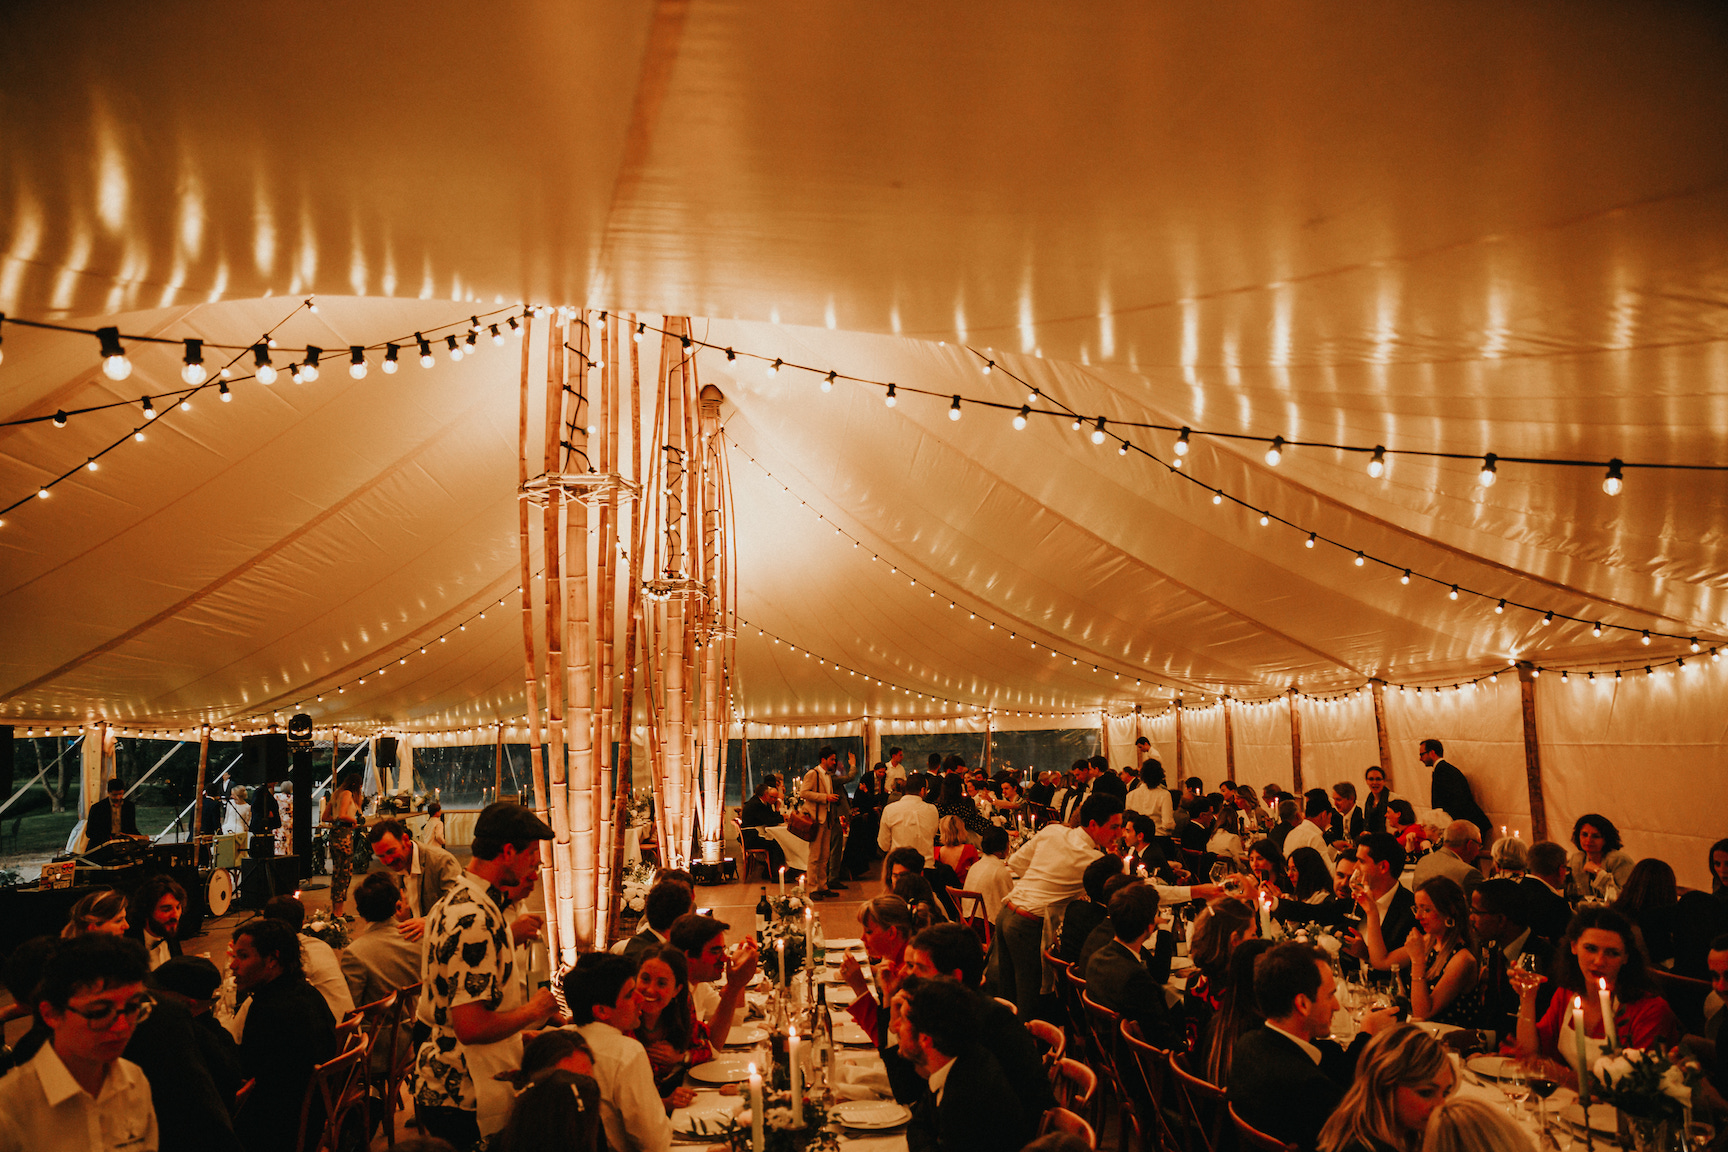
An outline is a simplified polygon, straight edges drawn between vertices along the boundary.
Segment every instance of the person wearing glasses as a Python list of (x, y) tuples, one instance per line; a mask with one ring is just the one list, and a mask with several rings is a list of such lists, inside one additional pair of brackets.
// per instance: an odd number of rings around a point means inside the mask
[(153, 1003), (143, 984), (149, 970), (145, 951), (136, 941), (95, 933), (60, 941), (33, 994), (38, 1013), (53, 1035), (33, 1057), (0, 1080), (0, 1152), (53, 1149), (57, 1152), (155, 1151), (159, 1134), (149, 1084), (139, 1067), (121, 1057), (136, 1025), (149, 1014)]

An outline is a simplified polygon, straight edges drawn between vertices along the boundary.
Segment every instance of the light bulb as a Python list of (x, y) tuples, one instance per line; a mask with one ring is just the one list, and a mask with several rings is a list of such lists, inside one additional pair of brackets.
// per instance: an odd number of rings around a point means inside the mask
[(783, 365), (783, 359), (777, 357), (765, 370), (767, 376), (776, 376)]
[(154, 407), (152, 398), (147, 395), (141, 398), (143, 414), (146, 419), (154, 419), (156, 416), (156, 411)]
[(232, 396), (231, 391), (225, 380), (219, 383), (219, 397), (222, 402), (227, 403), (232, 401)]
[(114, 327), (107, 327), (98, 330), (96, 334), (100, 342), (104, 374), (109, 378), (117, 381), (125, 379), (131, 374), (132, 365), (120, 341), (118, 329)]
[(1648, 646), (1651, 642), (1651, 636), (1648, 630), (1644, 630), (1641, 635), (1641, 644)]
[(1031, 411), (1027, 406), (1023, 406), (1014, 417), (1012, 422), (1015, 430), (1023, 430), (1027, 425), (1027, 419)]
[(1269, 514), (1262, 513), (1259, 519), (1260, 526), (1269, 526), (1270, 522)]
[(1190, 446), (1190, 438), (1191, 430), (1184, 425), (1174, 445), (1174, 451), (1177, 456), (1184, 456), (1188, 454)]
[(1405, 569), (1400, 579), (1400, 583), (1403, 585), (1407, 585), (1410, 583), (1411, 573), (1409, 569)]
[(446, 337), (447, 353), (448, 358), (453, 362), (458, 362), (463, 358), (464, 352), (462, 348), (458, 343), (456, 336), (452, 334)]
[(1305, 547), (1311, 549), (1315, 547), (1316, 541), (1316, 534), (1311, 531), (1305, 542)]
[(1091, 434), (1091, 440), (1096, 445), (1102, 445), (1106, 438), (1106, 433), (1105, 429), (1106, 423), (1105, 417), (1101, 416), (1097, 418), (1095, 427)]
[(1600, 622), (1594, 623), (1591, 631), (1593, 636), (1600, 637), (1602, 633), (1602, 626)]
[(896, 392), (896, 384), (890, 383), (887, 387), (884, 400), (885, 406), (891, 408), (895, 407), (897, 403)]
[(825, 393), (831, 391), (836, 379), (836, 372), (830, 370), (821, 383), (821, 388)]
[(1275, 436), (1264, 457), (1266, 463), (1270, 466), (1276, 466), (1281, 462), (1284, 439), (1280, 436)]
[(350, 346), (350, 362), (349, 373), (352, 379), (359, 380), (365, 378), (368, 373), (368, 366), (365, 354), (365, 349), (361, 346)]
[(1505, 609), (1506, 603), (1505, 599), (1500, 599), (1494, 608), (1495, 614), (1503, 614)]
[(1386, 466), (1385, 457), (1385, 447), (1376, 445), (1367, 468), (1370, 477), (1378, 479), (1384, 475)]
[(1448, 597), (1450, 600), (1455, 601), (1459, 599), (1459, 590), (1457, 585), (1452, 585), (1449, 590)]
[(208, 377), (202, 358), (202, 340), (186, 339), (185, 344), (184, 365), (181, 373), (183, 381), (193, 386), (201, 385)]
[(522, 329), (516, 317), (512, 316), (507, 319), (506, 323), (511, 332), (519, 338), (522, 336)]
[(430, 343), (421, 333), (417, 332), (415, 336), (418, 348), (421, 366), (425, 368), (433, 368), (435, 361), (431, 352)]
[(995, 366), (993, 360), (988, 360), (983, 367), (982, 372), (985, 375), (990, 375)]
[(1363, 567), (1365, 564), (1365, 556), (1363, 552), (1359, 551), (1355, 554), (1354, 565), (1358, 567)]
[(301, 374), (305, 382), (310, 383), (318, 380), (320, 373), (319, 364), (322, 353), (322, 349), (312, 346), (307, 346)]
[(135, 429), (133, 436), (133, 439), (138, 442), (143, 442), (146, 438), (143, 429)]
[(291, 363), (288, 370), (292, 381), (297, 384), (302, 382), (302, 369), (300, 364), (296, 363)]
[(190, 397), (188, 396), (181, 399), (179, 406), (182, 411), (191, 411)]
[(50, 494), (49, 489), (44, 486), (39, 488), (37, 495), (39, 499), (47, 499)]
[(382, 366), (383, 373), (394, 374), (399, 368), (399, 350), (397, 345), (387, 343), (385, 357)]
[(1614, 459), (1609, 463), (1607, 472), (1602, 484), (1603, 491), (1610, 496), (1619, 495), (1623, 489), (1622, 460)]
[(501, 346), (505, 343), (505, 339), (497, 324), (490, 324), (489, 329), (490, 336), (492, 343), (496, 346)]
[(1223, 502), (1223, 497), (1220, 491), (1215, 491), (1212, 498), (1212, 503), (1217, 506)]
[(1490, 487), (1494, 485), (1497, 479), (1497, 455), (1490, 453), (1484, 457), (1484, 461), (1478, 476), (1479, 484), (1483, 487)]
[(1030, 405), (1038, 403), (1040, 399), (1040, 393), (1038, 389), (1034, 388), (1029, 391), (1026, 403)]
[(644, 338), (646, 327), (645, 322), (639, 322), (633, 337), (636, 343), (641, 344)]
[(951, 421), (958, 421), (961, 417), (961, 397), (957, 394), (952, 395), (952, 403), (948, 414)]
[(87, 459), (86, 469), (93, 472), (98, 470), (99, 465), (96, 459), (92, 457), (92, 458)]
[(1544, 626), (1551, 625), (1554, 619), (1554, 614), (1551, 610), (1546, 612), (1541, 622)]
[(1699, 642), (1696, 638), (1692, 638), (1689, 642), (1690, 652), (1697, 653), (1701, 650), (1701, 646)]
[(254, 361), (254, 376), (261, 384), (270, 385), (274, 383), (277, 378), (277, 371), (270, 361), (269, 349), (267, 344), (261, 343), (253, 345)]

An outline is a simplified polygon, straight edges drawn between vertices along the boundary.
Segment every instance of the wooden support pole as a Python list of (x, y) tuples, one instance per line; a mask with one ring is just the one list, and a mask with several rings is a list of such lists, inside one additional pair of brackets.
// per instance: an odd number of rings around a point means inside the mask
[[(1529, 662), (1521, 661), (1516, 665), (1520, 683), (1522, 728), (1524, 741), (1526, 777), (1532, 825), (1531, 843), (1548, 839), (1544, 796), (1541, 774), (1540, 750), (1535, 709), (1536, 679), (1533, 666)], [(1484, 841), (1493, 839), (1492, 829), (1483, 829)]]
[[(625, 655), (617, 726), (618, 766), (613, 812), (614, 834), (610, 860), (613, 882), (608, 891), (608, 924), (616, 924), (624, 839), (624, 822), (634, 785), (634, 761), (633, 742), (636, 668), (641, 617), (641, 588), (642, 558), (648, 514), (648, 496), (643, 455), (644, 443), (641, 400), (639, 344), (626, 340), (631, 363), (631, 435), (632, 455), (631, 478), (640, 486), (636, 500), (631, 502), (630, 557), (624, 592)], [(628, 317), (633, 329), (636, 317)]]
[(1225, 778), (1234, 781), (1235, 777), (1235, 764), (1233, 726), (1231, 700), (1230, 696), (1224, 696), (1221, 701), (1224, 715), (1224, 726), (1226, 767)]
[[(555, 484), (546, 489), (546, 503), (542, 511), (544, 580), (545, 678), (547, 697), (547, 792), (544, 800), (535, 797), (540, 817), (552, 827), (554, 835), (550, 860), (542, 862), (542, 876), (551, 878), (544, 890), (547, 918), (546, 937), (558, 959), (574, 948), (571, 838), (568, 807), (568, 765), (564, 717), (566, 682), (564, 651), (565, 597), (563, 532), (566, 516), (566, 492)], [(556, 320), (548, 325), (544, 425), (544, 473), (548, 476), (560, 473), (566, 387), (566, 325)]]
[(192, 837), (194, 844), (202, 833), (202, 817), (204, 806), (203, 800), (207, 783), (207, 774), (210, 744), (210, 728), (208, 724), (201, 724), (199, 731), (199, 758), (196, 776), (192, 822)]
[(1299, 692), (1293, 687), (1288, 690), (1287, 696), (1290, 720), (1293, 793), (1299, 796), (1304, 793), (1304, 783), (1302, 749), (1301, 716), (1299, 705)]
[(1183, 721), (1184, 714), (1183, 699), (1178, 695), (1175, 699), (1175, 741), (1176, 745), (1175, 762), (1175, 779), (1167, 781), (1180, 791), (1186, 778)]
[[(570, 760), (569, 792), (571, 919), (567, 921), (565, 961), (573, 964), (576, 951), (591, 951), (594, 947), (597, 863), (596, 820), (597, 799), (594, 786), (593, 661), (589, 606), (588, 559), (590, 540), (588, 505), (580, 496), (567, 504), (568, 525), (566, 546), (568, 644), (566, 649), (568, 708), (566, 739)], [(565, 466), (567, 471), (593, 471), (587, 431), (590, 413), (586, 405), (589, 332), (585, 314), (578, 315), (574, 357), (568, 375), (574, 379), (568, 434), (572, 449)]]
[(501, 721), (497, 726), (495, 750), (495, 780), (493, 792), (493, 802), (497, 801), (501, 797), (504, 771), (504, 728)]
[(1392, 756), (1385, 716), (1384, 695), (1384, 682), (1376, 678), (1370, 681), (1370, 685), (1380, 765), (1389, 785), (1392, 777)]
[[(596, 558), (595, 681), (596, 693), (593, 742), (595, 755), (594, 804), (598, 823), (595, 898), (596, 918), (594, 939), (597, 947), (606, 947), (610, 927), (610, 892), (612, 881), (612, 847), (617, 825), (612, 812), (612, 755), (615, 684), (613, 646), (617, 609), (617, 539), (619, 491), (613, 484), (598, 511)], [(597, 334), (601, 365), (594, 393), (598, 407), (595, 423), (601, 432), (596, 452), (599, 471), (607, 475), (619, 474), (617, 376), (612, 335), (615, 319), (605, 313)]]

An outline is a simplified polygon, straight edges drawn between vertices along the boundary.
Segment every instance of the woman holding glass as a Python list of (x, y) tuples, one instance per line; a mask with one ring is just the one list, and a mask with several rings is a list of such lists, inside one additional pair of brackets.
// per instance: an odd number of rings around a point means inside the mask
[(697, 1018), (691, 999), (686, 955), (671, 944), (659, 944), (643, 950), (636, 979), (636, 994), (640, 1010), (638, 1026), (631, 1034), (647, 1051), (656, 1087), (668, 1113), (693, 1101), (693, 1091), (681, 1084), (687, 1068), (713, 1059), (713, 1048), (705, 1025)]
[(1434, 877), (1418, 887), (1413, 905), (1416, 923), (1401, 946), (1389, 952), (1383, 940), (1378, 902), (1365, 889), (1356, 894), (1364, 916), (1361, 935), (1369, 953), (1369, 963), (1376, 968), (1412, 967), (1410, 986), (1412, 1019), (1474, 1028), (1482, 1012), (1481, 963), (1469, 915), (1469, 906), (1460, 886), (1448, 877)]

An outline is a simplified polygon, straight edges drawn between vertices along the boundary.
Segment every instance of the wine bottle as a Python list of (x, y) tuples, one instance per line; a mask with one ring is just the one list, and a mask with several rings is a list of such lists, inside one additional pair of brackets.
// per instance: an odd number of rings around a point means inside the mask
[(755, 934), (759, 947), (764, 944), (766, 930), (772, 919), (773, 914), (772, 907), (768, 899), (766, 885), (761, 890), (761, 895), (755, 910)]
[(812, 955), (811, 962), (813, 967), (820, 967), (825, 966), (825, 937), (820, 915), (816, 915), (813, 919), (811, 928), (810, 941)]

